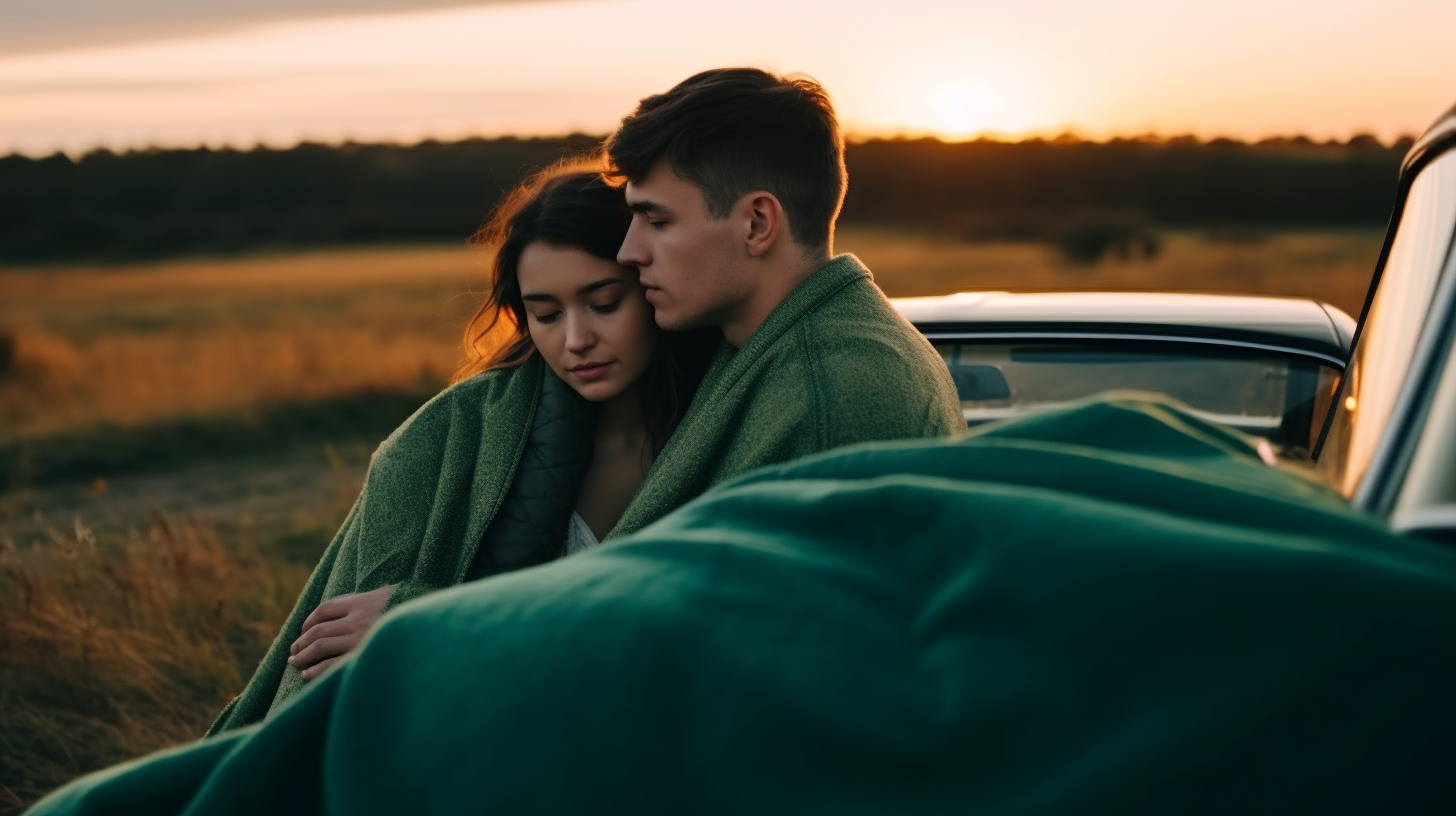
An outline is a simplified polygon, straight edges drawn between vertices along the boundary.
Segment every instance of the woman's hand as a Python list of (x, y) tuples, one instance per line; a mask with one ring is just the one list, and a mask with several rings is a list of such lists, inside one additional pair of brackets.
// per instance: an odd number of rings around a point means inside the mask
[(315, 678), (332, 664), (355, 648), (382, 614), (385, 605), (397, 586), (387, 585), (373, 591), (339, 596), (321, 603), (304, 622), (302, 635), (291, 645), (288, 664), (301, 670), (302, 677), (307, 681)]

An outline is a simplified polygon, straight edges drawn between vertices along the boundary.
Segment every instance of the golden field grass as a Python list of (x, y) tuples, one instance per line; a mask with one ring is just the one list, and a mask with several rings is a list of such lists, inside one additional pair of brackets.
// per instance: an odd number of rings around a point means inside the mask
[[(0, 492), (0, 813), (9, 812), (78, 774), (197, 736), (248, 675), (357, 488), (372, 439), (349, 448), (313, 445), (234, 459), (191, 461), (183, 450), (175, 467), (100, 480), (87, 477)], [(427, 393), (441, 386), (460, 358), (460, 328), (475, 307), (483, 260), (463, 247), (414, 247), (180, 261), (136, 266), (0, 269), (0, 331), (15, 339), (8, 369), (0, 369), (0, 447), (87, 433), (87, 444), (102, 445), (158, 423), (373, 393)], [(1034, 290), (1096, 289), (1231, 292), (1318, 297), (1357, 315), (1380, 244), (1380, 232), (1273, 234), (1257, 240), (1212, 241), (1194, 233), (1167, 234), (1156, 258), (1074, 265), (1044, 245), (967, 243), (873, 230), (845, 230), (837, 248), (861, 256), (889, 295), (908, 296), (981, 289)]]
[(318, 253), (170, 263), (133, 267), (9, 270), (0, 273), (0, 327), (16, 335), (15, 376), (0, 382), (0, 426), (16, 437), (39, 436), (99, 423), (125, 425), (172, 416), (194, 415), (279, 400), (306, 400), (363, 389), (393, 389), (418, 382), (441, 383), (458, 361), (459, 332), (475, 301), (469, 290), (478, 260), (463, 249)]
[[(384, 390), (443, 381), (459, 358), (459, 329), (476, 304), (470, 289), (482, 286), (482, 259), (462, 247), (327, 252), (134, 266), (0, 270), (0, 328), (16, 335), (16, 376), (0, 381), (0, 427), (13, 438), (39, 436), (104, 422), (124, 426), (161, 417), (191, 415), (279, 400), (307, 400), (364, 389)], [(837, 249), (856, 253), (874, 269), (878, 283), (891, 296), (933, 294), (974, 289), (1043, 290), (1089, 289), (1229, 292), (1320, 297), (1357, 316), (1381, 238), (1375, 231), (1271, 235), (1256, 241), (1212, 242), (1196, 234), (1171, 234), (1157, 258), (1074, 265), (1041, 244), (975, 244), (871, 230), (846, 230)]]
[(0, 810), (12, 811), (74, 776), (154, 749), (195, 739), (240, 685), (272, 639), (277, 623), (287, 612), (309, 567), (238, 552), (201, 525), (174, 522), (158, 514), (145, 526), (113, 540), (101, 540), (80, 522), (67, 529), (50, 528), (46, 540), (18, 551), (11, 540), (0, 542), (0, 654), (0, 770)]
[(1175, 232), (1162, 235), (1162, 250), (1152, 259), (1106, 257), (1096, 264), (1084, 266), (1067, 262), (1050, 246), (1032, 243), (982, 244), (874, 230), (842, 232), (837, 249), (858, 254), (875, 272), (877, 282), (891, 296), (920, 296), (972, 290), (1044, 291), (1093, 290), (1118, 291), (1175, 291), (1310, 297), (1325, 300), (1357, 317), (1384, 237), (1381, 230), (1364, 230), (1246, 235), (1233, 240), (1211, 239), (1199, 232)]

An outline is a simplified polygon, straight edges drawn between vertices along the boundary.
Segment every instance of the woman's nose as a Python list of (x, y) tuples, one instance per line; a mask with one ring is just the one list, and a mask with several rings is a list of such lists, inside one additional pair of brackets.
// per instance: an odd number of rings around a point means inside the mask
[(591, 348), (595, 343), (596, 338), (589, 321), (585, 315), (579, 314), (568, 314), (566, 318), (566, 349), (573, 353), (581, 353)]

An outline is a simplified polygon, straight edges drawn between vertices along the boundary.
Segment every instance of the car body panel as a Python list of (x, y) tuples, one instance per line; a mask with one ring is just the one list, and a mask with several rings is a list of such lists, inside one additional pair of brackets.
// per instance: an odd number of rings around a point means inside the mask
[(1074, 292), (1040, 293), (968, 292), (938, 297), (897, 298), (893, 302), (900, 313), (926, 333), (1019, 336), (1147, 337), (1156, 335), (1174, 341), (1185, 337), (1199, 342), (1236, 343), (1268, 348), (1306, 351), (1343, 365), (1356, 322), (1341, 310), (1312, 299), (1155, 292)]

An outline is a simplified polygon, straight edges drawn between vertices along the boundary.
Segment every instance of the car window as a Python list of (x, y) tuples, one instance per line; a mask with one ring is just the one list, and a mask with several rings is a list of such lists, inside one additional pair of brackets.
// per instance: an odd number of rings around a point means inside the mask
[(1352, 495), (1369, 466), (1392, 413), (1407, 372), (1451, 242), (1453, 225), (1456, 221), (1456, 152), (1448, 152), (1423, 170), (1411, 186), (1379, 286), (1348, 369), (1348, 379), (1319, 459), (1319, 468), (1336, 488), (1347, 496)]
[(1427, 417), (1404, 480), (1404, 486), (1394, 508), (1397, 517), (1441, 507), (1456, 507), (1456, 444), (1456, 365), (1448, 348)]
[(1171, 396), (1208, 418), (1273, 440), (1291, 456), (1307, 456), (1312, 434), (1319, 429), (1337, 377), (1337, 369), (1311, 360), (1259, 349), (1178, 342), (1102, 340), (1016, 342), (960, 340), (936, 340), (936, 346), (954, 377), (967, 423), (973, 425), (1018, 414), (1052, 408), (1108, 390), (1151, 391)]

